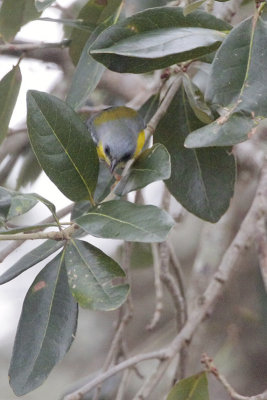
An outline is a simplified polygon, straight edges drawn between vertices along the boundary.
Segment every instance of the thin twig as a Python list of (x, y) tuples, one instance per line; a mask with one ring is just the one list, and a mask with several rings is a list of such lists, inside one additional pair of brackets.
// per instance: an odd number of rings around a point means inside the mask
[(65, 39), (60, 42), (54, 43), (46, 43), (42, 42), (36, 43), (13, 43), (4, 44), (0, 45), (0, 53), (10, 51), (22, 53), (34, 50), (38, 50), (50, 48), (64, 48), (69, 46), (71, 41)]
[(163, 307), (163, 292), (162, 283), (160, 277), (160, 268), (161, 266), (159, 256), (158, 248), (158, 244), (154, 243), (151, 244), (151, 245), (153, 257), (154, 279), (155, 293), (156, 301), (155, 310), (152, 318), (150, 322), (146, 327), (146, 329), (152, 331), (150, 330), (156, 329), (155, 328), (159, 321), (162, 313)]
[(171, 103), (181, 84), (181, 80), (182, 80), (181, 76), (178, 76), (173, 82), (165, 96), (156, 112), (151, 119), (148, 124), (145, 131), (146, 133), (146, 143), (149, 139), (154, 133), (158, 124), (163, 117), (166, 113)]
[(131, 372), (131, 369), (128, 369), (124, 371), (123, 376), (121, 381), (117, 392), (116, 399), (114, 400), (124, 400), (125, 396), (125, 391), (127, 387)]
[(241, 395), (235, 391), (235, 390), (226, 379), (219, 371), (215, 365), (212, 358), (210, 358), (207, 354), (203, 354), (202, 357), (201, 362), (205, 365), (207, 372), (208, 372), (214, 375), (217, 379), (224, 387), (229, 394), (232, 399), (237, 400), (267, 400), (267, 390), (260, 394), (251, 396), (245, 396)]
[[(0, 263), (4, 261), (5, 258), (9, 255), (15, 250), (23, 244), (26, 240), (26, 239), (22, 241), (15, 241), (11, 243), (5, 248), (0, 252)], [(59, 219), (64, 217), (72, 211), (73, 205), (74, 204), (70, 204), (57, 212), (57, 216)], [(41, 224), (45, 224), (54, 221), (54, 216), (50, 216), (38, 223)]]

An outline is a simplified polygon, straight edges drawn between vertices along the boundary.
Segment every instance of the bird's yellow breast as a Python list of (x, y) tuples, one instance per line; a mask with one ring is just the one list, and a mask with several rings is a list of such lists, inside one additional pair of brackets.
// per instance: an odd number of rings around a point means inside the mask
[(136, 149), (134, 154), (133, 158), (135, 158), (139, 155), (142, 150), (143, 147), (145, 143), (145, 132), (144, 130), (140, 132), (138, 136)]

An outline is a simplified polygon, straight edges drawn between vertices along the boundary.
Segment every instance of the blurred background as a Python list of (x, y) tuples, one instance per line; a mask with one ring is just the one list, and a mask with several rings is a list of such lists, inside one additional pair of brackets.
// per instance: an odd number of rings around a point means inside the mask
[[(199, 329), (190, 346), (186, 373), (187, 377), (201, 370), (200, 357), (205, 352), (215, 358), (215, 363), (228, 378), (238, 392), (248, 395), (264, 391), (267, 380), (267, 299), (257, 259), (257, 251), (252, 247), (241, 262), (238, 269), (209, 319)], [(188, 213), (172, 197), (170, 210), (178, 222), (169, 237), (183, 270), (189, 303), (202, 292), (219, 263), (224, 253), (239, 227), (250, 205), (256, 190), (262, 154), (258, 141), (238, 145), (236, 151), (238, 174), (235, 195), (227, 212), (216, 225), (202, 221)], [(55, 50), (42, 55), (37, 52), (23, 59), (20, 64), (23, 78), (22, 85), (10, 128), (16, 130), (21, 129), (21, 133), (16, 133), (18, 140), (10, 146), (6, 155), (0, 154), (0, 185), (25, 192), (35, 192), (51, 200), (59, 210), (70, 203), (40, 170), (30, 149), (25, 128), (26, 106), (25, 97), (27, 89), (35, 89), (50, 92), (61, 98), (65, 97), (74, 68), (66, 50)], [(69, 390), (78, 387), (101, 368), (111, 342), (119, 312), (98, 313), (80, 309), (77, 336), (67, 356), (53, 371), (46, 382), (39, 389), (21, 398), (27, 400), (59, 399)], [(173, 304), (168, 292), (164, 290), (164, 307), (158, 327), (151, 333), (146, 328), (153, 316), (155, 301), (153, 259), (150, 245), (136, 244), (133, 249), (131, 260), (131, 288), (135, 314), (125, 330), (129, 355), (160, 348), (171, 341), (176, 332)], [(17, 325), (24, 297), (34, 278), (45, 263), (24, 272), (14, 280), (0, 287), (0, 400), (12, 400), (16, 398), (8, 384), (8, 369)], [(89, 107), (104, 104), (124, 104), (133, 100), (144, 101), (151, 86), (151, 76), (121, 75), (107, 71), (95, 92), (88, 102)], [(24, 26), (16, 37), (18, 41), (39, 42), (58, 42), (69, 33), (69, 29), (58, 23), (35, 21)], [(42, 16), (53, 18), (75, 18), (84, 1), (57, 0), (56, 7), (49, 7)], [(90, 237), (89, 241), (122, 263), (123, 243), (119, 241), (101, 240)], [(1, 264), (1, 274), (24, 254), (42, 242), (35, 240), (33, 244), (26, 242), (6, 258)], [(38, 204), (34, 209), (16, 220), (16, 224), (34, 224), (49, 215), (44, 206)], [(164, 194), (163, 183), (155, 183), (145, 188), (144, 195), (146, 203), (160, 205)], [(159, 0), (133, 1), (128, 0), (125, 5), (127, 15), (148, 7), (162, 5), (168, 2)], [(17, 63), (17, 57), (12, 53), (1, 56), (0, 79)], [(219, 384), (210, 378), (210, 395), (212, 400), (228, 400), (228, 396)], [(119, 377), (115, 377), (104, 385), (101, 399), (114, 399)], [(237, 15), (232, 15), (234, 24), (252, 13), (252, 2), (244, 1)], [(132, 397), (141, 381), (138, 375), (132, 371), (126, 400)], [(164, 380), (151, 398), (161, 400), (169, 380)], [(153, 360), (140, 365), (140, 371), (145, 374), (153, 365)], [(205, 64), (203, 75), (197, 78), (199, 82), (207, 77), (209, 65)], [(225, 3), (219, 3), (217, 12), (219, 13)], [(0, 253), (7, 244), (0, 242)], [(267, 132), (263, 126), (261, 136)]]

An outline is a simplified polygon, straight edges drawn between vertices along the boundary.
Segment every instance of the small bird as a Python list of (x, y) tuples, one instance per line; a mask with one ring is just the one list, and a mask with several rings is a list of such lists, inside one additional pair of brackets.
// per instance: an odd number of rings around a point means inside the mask
[(97, 147), (97, 151), (99, 158), (103, 160), (107, 163), (112, 174), (114, 174), (116, 167), (123, 168), (128, 161), (135, 158), (140, 154), (145, 142), (145, 134), (144, 130), (145, 126), (143, 119), (135, 110), (124, 106), (117, 107), (110, 107), (96, 114), (89, 119), (86, 124)]

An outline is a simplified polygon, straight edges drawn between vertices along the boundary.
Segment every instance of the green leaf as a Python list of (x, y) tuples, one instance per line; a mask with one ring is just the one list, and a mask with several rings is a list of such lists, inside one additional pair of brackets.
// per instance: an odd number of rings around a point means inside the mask
[(27, 122), (31, 144), (34, 151), (39, 162), (48, 176), (67, 197), (74, 201), (89, 199), (93, 204), (93, 193), (96, 185), (98, 173), (98, 159), (95, 146), (86, 127), (73, 110), (62, 101), (51, 95), (36, 91), (29, 91), (27, 95), (27, 103), (28, 109)]
[(76, 19), (82, 20), (84, 25), (89, 27), (87, 32), (83, 31), (82, 33), (79, 29), (73, 29), (70, 36), (71, 42), (69, 53), (75, 66), (78, 62), (84, 47), (86, 43), (90, 37), (92, 33), (98, 25), (106, 20), (110, 15), (114, 13), (121, 3), (121, 0), (89, 0), (80, 11)]
[(198, 87), (194, 84), (187, 74), (183, 74), (183, 84), (189, 103), (197, 118), (204, 123), (207, 124), (211, 123), (214, 119), (212, 113), (210, 109), (207, 105), (204, 100), (204, 97), (202, 93)]
[(63, 246), (63, 242), (60, 241), (58, 242), (54, 240), (47, 240), (42, 244), (32, 250), (21, 258), (13, 265), (6, 271), (0, 276), (0, 284), (3, 284), (13, 279), (28, 269), (37, 264), (59, 249)]
[(181, 380), (173, 387), (168, 396), (166, 400), (209, 400), (208, 385), (207, 377), (205, 371), (195, 375)]
[(138, 111), (143, 120), (145, 125), (147, 125), (150, 120), (153, 116), (157, 110), (159, 106), (160, 102), (160, 98), (159, 94), (154, 94), (156, 95), (152, 95), (141, 107)]
[(65, 259), (70, 288), (74, 297), (81, 306), (89, 309), (106, 311), (113, 310), (119, 307), (123, 304), (127, 297), (129, 289), (129, 285), (125, 284), (118, 284), (118, 278), (125, 277), (125, 273), (115, 261), (109, 257), (99, 249), (84, 241), (76, 240), (71, 240), (66, 248)]
[(28, 184), (31, 184), (36, 181), (40, 174), (41, 174), (42, 170), (31, 148), (32, 147), (28, 147), (23, 155), (24, 159), (22, 160), (22, 164), (19, 171), (18, 172), (16, 184), (16, 190), (18, 190), (22, 187), (24, 187)]
[(94, 195), (94, 199), (96, 203), (100, 203), (101, 202), (108, 196), (111, 190), (112, 185), (114, 184), (115, 180), (114, 176), (111, 173), (105, 162), (100, 162), (99, 167), (99, 172), (97, 184)]
[(224, 213), (227, 209), (231, 198), (233, 194), (235, 178), (235, 163), (234, 158), (225, 148), (212, 148), (193, 150), (184, 148), (184, 141), (187, 135), (192, 131), (204, 124), (196, 117), (194, 112), (191, 107), (183, 86), (177, 92), (166, 114), (159, 123), (154, 136), (154, 141), (159, 142), (165, 145), (171, 156), (171, 163), (172, 169), (171, 178), (166, 181), (166, 184), (171, 193), (186, 209), (202, 219), (212, 222), (216, 222)]
[(153, 147), (143, 151), (139, 157), (135, 161), (128, 172), (121, 180), (117, 185), (115, 189), (115, 195), (123, 196), (128, 193), (134, 190), (142, 188), (151, 183), (155, 181), (168, 179), (171, 173), (171, 169), (170, 156), (167, 150), (163, 145), (159, 144), (155, 144)]
[(7, 221), (13, 218), (25, 213), (35, 206), (38, 200), (34, 198), (29, 194), (22, 194), (0, 187), (0, 219)]
[(190, 3), (189, 3), (183, 8), (183, 12), (184, 16), (186, 16), (188, 15), (197, 9), (203, 4), (207, 1), (205, 0), (197, 0), (197, 1)]
[(75, 334), (77, 323), (77, 304), (70, 293), (66, 271), (61, 253), (48, 264), (38, 275), (31, 286), (25, 298), (16, 336), (9, 372), (10, 380), (10, 384), (14, 392), (17, 396), (21, 396), (31, 391), (43, 383), (46, 378), (57, 362), (61, 360), (69, 349)]
[[(99, 162), (99, 172), (97, 184), (94, 195), (94, 202), (99, 203), (105, 199), (109, 195), (111, 188), (115, 181), (114, 177), (107, 166), (105, 162)], [(89, 201), (80, 201), (75, 204), (72, 211), (71, 218), (72, 220), (80, 216), (89, 211), (93, 207)]]
[(0, 82), (0, 145), (5, 138), (8, 131), (8, 127), (17, 99), (22, 79), (20, 69), (18, 64), (13, 69), (4, 76)]
[(17, 193), (16, 195), (15, 192), (12, 196), (12, 200), (10, 206), (6, 219), (6, 220), (10, 220), (15, 217), (16, 217), (25, 213), (31, 209), (37, 204), (38, 200), (27, 194), (21, 194)]
[(165, 240), (174, 223), (173, 219), (164, 211), (154, 206), (146, 205), (138, 205), (122, 200), (114, 200), (105, 202), (94, 208), (87, 214), (76, 219), (76, 223), (88, 233), (97, 237), (119, 239), (130, 241), (149, 242), (160, 242)]
[(142, 73), (166, 67), (171, 65), (177, 63), (200, 57), (217, 49), (224, 39), (225, 35), (222, 31), (231, 30), (231, 26), (223, 21), (218, 19), (211, 15), (201, 11), (196, 11), (185, 17), (183, 14), (183, 9), (178, 7), (161, 7), (146, 10), (124, 20), (109, 28), (102, 32), (93, 44), (89, 53), (97, 60), (110, 69), (119, 72), (123, 72)]
[(83, 104), (90, 94), (95, 89), (99, 82), (105, 69), (103, 65), (94, 60), (89, 54), (89, 50), (94, 40), (98, 33), (104, 29), (103, 23), (100, 27), (98, 27), (92, 36), (88, 40), (83, 50), (79, 61), (73, 76), (71, 83), (70, 89), (67, 96), (66, 101), (72, 108), (77, 109)]
[(28, 22), (38, 18), (40, 14), (35, 7), (34, 0), (19, 0), (13, 1), (7, 0), (3, 0), (2, 5), (0, 12), (0, 32), (3, 37), (6, 41), (11, 41), (19, 30), (24, 25)]
[(207, 101), (211, 102), (215, 109), (223, 110), (221, 117), (211, 125), (206, 128), (202, 128), (192, 133), (187, 139), (185, 143), (187, 147), (226, 146), (235, 144), (244, 141), (252, 135), (260, 120), (267, 117), (267, 94), (265, 89), (267, 86), (267, 77), (265, 67), (267, 63), (267, 49), (266, 45), (267, 29), (267, 8), (266, 3), (263, 3), (260, 9), (256, 11), (254, 18), (250, 18), (240, 23), (229, 35), (217, 53), (213, 63), (210, 78), (208, 84), (206, 97)]
[(41, 12), (42, 11), (51, 5), (55, 0), (35, 0), (35, 6), (37, 10), (37, 11)]

